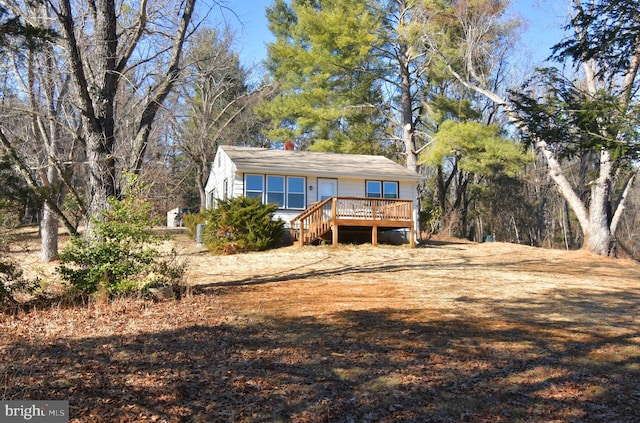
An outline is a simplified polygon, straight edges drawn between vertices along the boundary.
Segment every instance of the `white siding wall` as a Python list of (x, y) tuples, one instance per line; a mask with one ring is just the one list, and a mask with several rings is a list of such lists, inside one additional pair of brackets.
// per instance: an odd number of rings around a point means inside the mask
[(280, 218), (285, 221), (285, 226), (287, 229), (290, 228), (290, 221), (295, 217), (299, 215), (302, 211), (300, 210), (290, 210), (278, 209), (274, 215), (274, 218)]
[[(335, 178), (337, 181), (337, 196), (352, 196), (361, 197), (365, 195), (365, 182), (363, 179), (347, 178)], [(313, 203), (319, 201), (318, 179), (335, 179), (333, 178), (327, 178), (307, 177), (307, 207)], [(308, 190), (311, 186), (311, 191)]]
[(417, 195), (417, 181), (407, 181), (399, 183), (399, 195), (400, 199), (413, 199), (413, 217), (415, 233), (417, 238), (419, 231), (419, 220), (418, 211), (419, 207)]
[(417, 198), (417, 181), (405, 181), (399, 183), (399, 199), (411, 199), (415, 202)]
[[(343, 196), (364, 197), (366, 194), (366, 179), (350, 178), (336, 178), (337, 180), (338, 189), (337, 196)], [(399, 181), (399, 199), (411, 199), (415, 201), (417, 196), (417, 181)], [(318, 200), (318, 185), (316, 177), (307, 177), (307, 207)], [(384, 179), (384, 181), (397, 182), (392, 179)], [(322, 179), (332, 179), (330, 178), (319, 178)], [(311, 191), (309, 191), (309, 187), (312, 187)]]
[(357, 197), (365, 197), (365, 179), (339, 178), (338, 181), (338, 196)]
[[(207, 208), (213, 207), (215, 203), (212, 199), (223, 199), (225, 191), (229, 196), (233, 196), (237, 195), (235, 191), (237, 188), (237, 182), (235, 181), (236, 167), (227, 154), (223, 151), (219, 149), (214, 160), (208, 181), (205, 190), (207, 197)], [(242, 183), (241, 185), (240, 189), (242, 189)]]
[(234, 173), (234, 177), (229, 179), (233, 181), (233, 188), (230, 192), (232, 193), (232, 197), (239, 197), (244, 195), (244, 178), (243, 174), (239, 173)]

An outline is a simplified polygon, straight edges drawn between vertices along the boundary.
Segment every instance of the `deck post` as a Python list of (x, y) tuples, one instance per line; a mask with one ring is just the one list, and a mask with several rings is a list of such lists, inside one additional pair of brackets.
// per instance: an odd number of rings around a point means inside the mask
[(300, 226), (299, 243), (299, 247), (303, 247), (304, 245), (304, 219), (300, 219)]
[(410, 227), (410, 244), (411, 248), (415, 248), (416, 247), (415, 232), (415, 225), (413, 221)]
[(372, 244), (373, 246), (377, 246), (378, 242), (378, 227), (375, 225), (373, 225), (372, 228)]
[(332, 201), (331, 212), (331, 219), (332, 241), (332, 245), (338, 245), (338, 225), (336, 224), (337, 216), (337, 198), (333, 197)]

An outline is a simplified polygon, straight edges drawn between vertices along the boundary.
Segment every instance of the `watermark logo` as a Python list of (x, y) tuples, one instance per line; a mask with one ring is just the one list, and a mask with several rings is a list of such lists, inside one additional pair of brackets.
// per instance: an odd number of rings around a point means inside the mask
[(5, 423), (23, 422), (48, 423), (69, 423), (69, 401), (41, 401), (21, 400), (19, 401), (0, 401), (0, 422)]

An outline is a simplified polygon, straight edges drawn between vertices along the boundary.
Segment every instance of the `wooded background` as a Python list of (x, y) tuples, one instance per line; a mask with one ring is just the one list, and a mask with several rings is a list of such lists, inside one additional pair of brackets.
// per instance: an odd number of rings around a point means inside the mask
[(1, 194), (3, 234), (18, 224), (39, 223), (44, 261), (58, 255), (57, 235), (60, 224), (71, 233), (108, 207), (108, 198), (122, 196), (123, 175), (134, 173), (148, 183), (146, 194), (160, 216), (173, 207), (203, 208), (205, 183), (219, 143), (271, 147), (293, 139), (297, 149), (385, 155), (426, 176), (419, 187), (423, 232), (481, 241), (488, 234), (497, 240), (546, 247), (573, 249), (583, 247), (599, 254), (639, 256), (640, 190), (633, 182), (638, 171), (638, 67), (640, 63), (639, 0), (573, 1), (565, 37), (549, 53), (555, 67), (524, 68), (513, 48), (526, 17), (513, 18), (507, 15), (508, 0), (276, 0), (265, 12), (276, 41), (268, 45), (267, 61), (258, 68), (240, 61), (232, 31), (210, 23), (225, 4), (211, 1), (45, 0), (30, 2), (8, 0), (0, 3), (2, 69), (0, 87)]

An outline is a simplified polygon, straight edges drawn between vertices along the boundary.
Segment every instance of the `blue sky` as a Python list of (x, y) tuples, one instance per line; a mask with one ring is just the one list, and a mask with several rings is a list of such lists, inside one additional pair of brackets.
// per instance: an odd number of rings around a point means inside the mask
[[(564, 23), (567, 10), (566, 2), (561, 0), (511, 0), (511, 13), (519, 16), (526, 21), (526, 29), (522, 36), (519, 46), (519, 50), (525, 61), (530, 61), (529, 65), (539, 65), (542, 60), (549, 56), (551, 46), (559, 41), (562, 34), (561, 28)], [(233, 28), (236, 36), (236, 49), (240, 54), (242, 62), (245, 66), (250, 67), (265, 58), (266, 52), (265, 44), (274, 39), (267, 26), (265, 14), (266, 7), (272, 5), (275, 0), (219, 0), (223, 5), (234, 12), (227, 10), (217, 10), (218, 14), (222, 13), (223, 20)]]
[(267, 7), (273, 4), (275, 0), (221, 0), (220, 3), (235, 13), (223, 9), (224, 19), (234, 30), (237, 45), (236, 48), (240, 55), (244, 65), (250, 67), (264, 59), (266, 55), (266, 43), (273, 41), (273, 37), (268, 28), (267, 20), (265, 15)]

